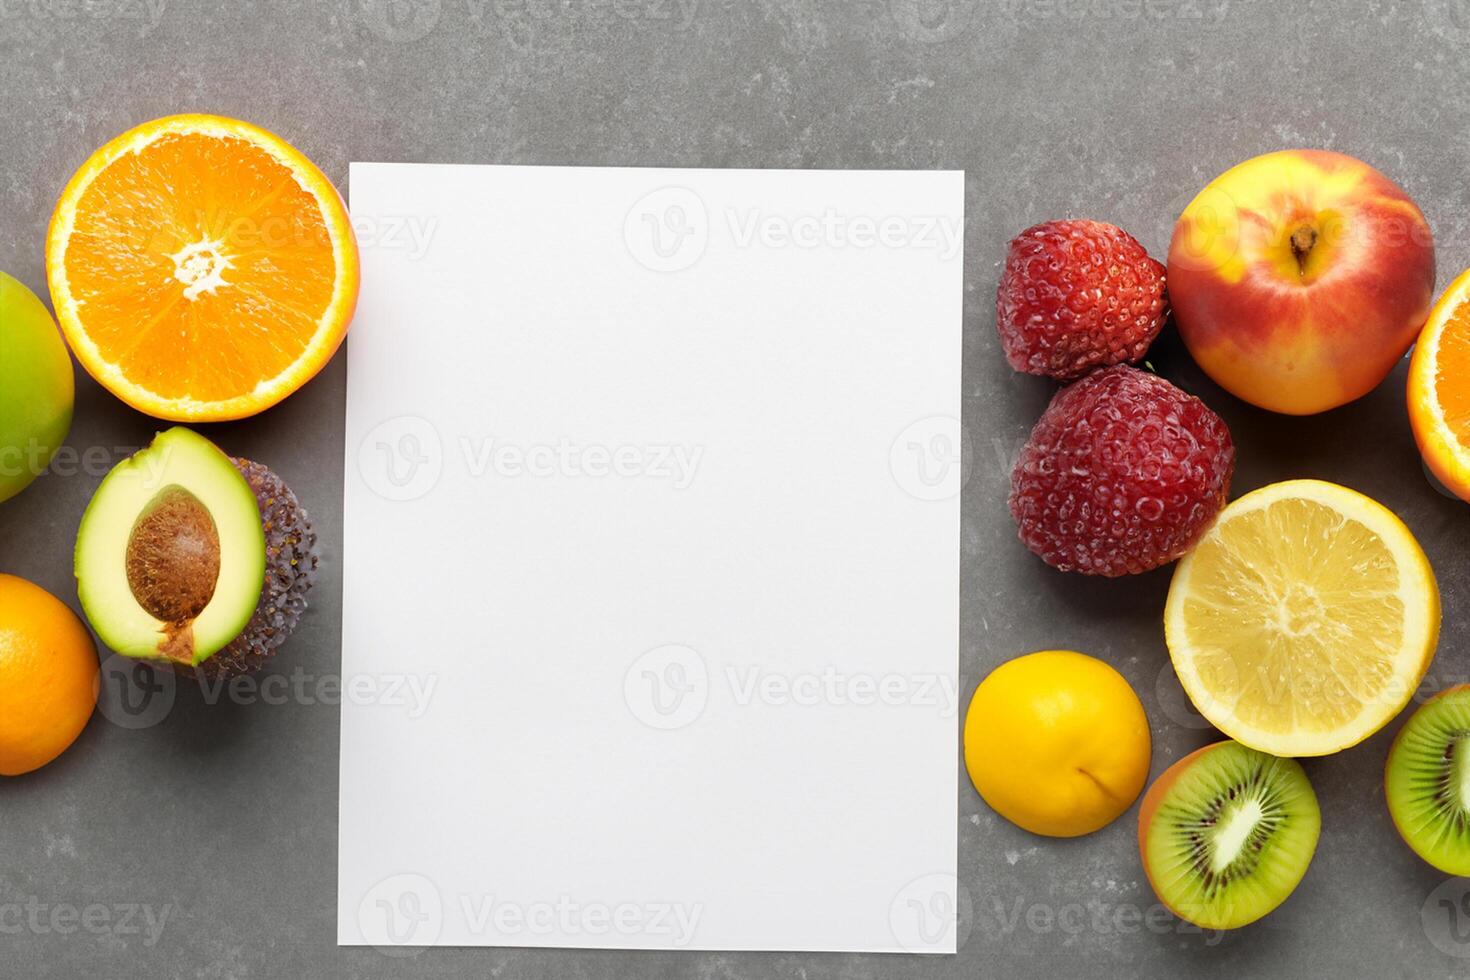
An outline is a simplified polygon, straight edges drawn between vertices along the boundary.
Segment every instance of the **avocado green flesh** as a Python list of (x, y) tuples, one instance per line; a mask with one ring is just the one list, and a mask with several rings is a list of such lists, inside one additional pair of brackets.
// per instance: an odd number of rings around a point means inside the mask
[(1320, 811), (1314, 793), (1301, 766), (1293, 760), (1276, 758), (1229, 741), (1201, 755), (1167, 791), (1148, 827), (1145, 853), (1149, 874), (1164, 904), (1183, 918), (1207, 929), (1234, 929), (1268, 914), (1289, 896), (1304, 875), (1313, 856), (1320, 831)]
[(1386, 799), (1395, 824), (1409, 846), (1429, 864), (1451, 875), (1470, 876), (1470, 688), (1455, 688), (1435, 697), (1415, 712), (1396, 739), (1389, 755), (1385, 780)]
[[(156, 436), (152, 445), (119, 464), (104, 478), (82, 518), (74, 558), (79, 597), (87, 618), (103, 643), (119, 654), (138, 659), (175, 661), (195, 666), (210, 658), (244, 630), (262, 594), (266, 559), (264, 533), (255, 495), (232, 461), (207, 439), (178, 426)], [(218, 573), (211, 590), (207, 581), (186, 583), (203, 604), (196, 616), (186, 622), (166, 622), (153, 613), (160, 606), (135, 592), (129, 576), (130, 544), (161, 499), (189, 500), (189, 506), (202, 508), (218, 540)], [(180, 547), (191, 547), (191, 541), (179, 541)]]

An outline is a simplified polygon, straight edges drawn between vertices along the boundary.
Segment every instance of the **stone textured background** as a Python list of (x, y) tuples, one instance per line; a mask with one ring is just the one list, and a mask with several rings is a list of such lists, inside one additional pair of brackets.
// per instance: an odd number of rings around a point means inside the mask
[[(1155, 730), (1154, 772), (1214, 736), (1187, 707), (1168, 669), (1160, 622), (1168, 572), (1115, 583), (1052, 574), (1020, 549), (1003, 505), (1008, 466), (1052, 388), (1006, 369), (991, 325), (996, 268), (1009, 235), (1038, 220), (1079, 214), (1122, 224), (1160, 255), (1179, 209), (1214, 174), (1257, 152), (1303, 144), (1360, 155), (1400, 181), (1427, 212), (1438, 239), (1441, 286), (1470, 262), (1468, 0), (947, 0), (331, 0), (211, 3), (176, 0), (0, 0), (0, 265), (44, 295), (42, 242), (51, 207), (68, 175), (102, 141), (147, 118), (193, 109), (246, 117), (288, 137), (344, 186), (350, 159), (480, 163), (845, 168), (954, 168), (968, 171), (965, 407), (974, 460), (964, 491), (963, 693), (999, 660), (1040, 647), (1076, 647), (1111, 660), (1141, 691)], [(208, 431), (233, 452), (269, 461), (312, 509), (325, 543), (325, 568), (309, 619), (276, 670), (307, 680), (306, 694), (208, 699), (192, 686), (170, 687), (130, 714), (115, 691), (72, 752), (39, 774), (0, 783), (0, 975), (230, 980), (285, 977), (810, 978), (1463, 976), (1470, 967), (1470, 881), (1447, 881), (1400, 845), (1383, 808), (1380, 772), (1394, 726), (1353, 751), (1307, 764), (1324, 809), (1317, 861), (1293, 899), (1259, 926), (1219, 938), (1150, 917), (1154, 899), (1139, 872), (1132, 814), (1092, 838), (1069, 842), (1034, 839), (994, 817), (962, 779), (959, 873), (970, 899), (958, 958), (434, 950), (404, 959), (335, 947), (336, 708), (310, 685), (338, 669), (343, 369), (340, 356), (316, 382), (267, 415)], [(1151, 358), (1160, 371), (1209, 401), (1232, 425), (1241, 454), (1234, 493), (1292, 475), (1338, 479), (1398, 510), (1428, 548), (1445, 594), (1445, 632), (1431, 684), (1470, 681), (1466, 511), (1424, 481), (1402, 406), (1403, 369), (1362, 402), (1314, 420), (1266, 416), (1220, 393), (1167, 335)], [(155, 426), (81, 378), (70, 461), (0, 510), (0, 565), (74, 601), (69, 555), (79, 515), (106, 466), (146, 440)], [(61, 933), (50, 913), (101, 907), (110, 927)]]

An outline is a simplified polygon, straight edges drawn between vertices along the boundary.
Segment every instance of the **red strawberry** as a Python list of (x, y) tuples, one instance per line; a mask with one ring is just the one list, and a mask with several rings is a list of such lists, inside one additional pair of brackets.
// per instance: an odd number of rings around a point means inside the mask
[(1011, 241), (997, 294), (997, 326), (1008, 362), (1017, 370), (1067, 381), (1097, 367), (1139, 361), (1160, 331), (1168, 313), (1164, 266), (1149, 256), (1139, 241), (1113, 225), (1087, 220), (1063, 220), (1044, 223), (1025, 230)]
[(1059, 570), (1111, 576), (1147, 571), (1181, 557), (1199, 540), (1226, 501), (1235, 458), (1233, 443), (1225, 422), (1199, 400), (1154, 374), (1121, 365), (1097, 371), (1058, 392), (1036, 425), (1014, 468), (1009, 506), (1025, 546)]

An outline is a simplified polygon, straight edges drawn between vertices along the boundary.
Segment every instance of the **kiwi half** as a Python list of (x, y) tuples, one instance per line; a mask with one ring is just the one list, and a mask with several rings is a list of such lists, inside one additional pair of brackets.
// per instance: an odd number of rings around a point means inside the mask
[(1400, 731), (1389, 752), (1385, 776), (1385, 790), (1389, 811), (1399, 832), (1411, 849), (1435, 868), (1455, 876), (1470, 876), (1470, 686), (1459, 686), (1440, 693), (1417, 710)]
[(1207, 929), (1233, 929), (1255, 921), (1278, 907), (1298, 885), (1310, 864), (1320, 833), (1320, 812), (1314, 792), (1301, 765), (1228, 741), (1205, 747), (1174, 764), (1154, 783), (1141, 804), (1139, 838), (1144, 870), (1161, 902), (1179, 917)]

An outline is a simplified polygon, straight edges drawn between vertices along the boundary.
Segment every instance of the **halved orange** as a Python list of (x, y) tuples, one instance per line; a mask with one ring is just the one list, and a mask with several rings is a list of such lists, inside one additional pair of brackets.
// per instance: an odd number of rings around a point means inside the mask
[(1465, 271), (1446, 290), (1432, 309), (1411, 359), (1407, 387), (1408, 409), (1413, 432), (1426, 465), (1447, 488), (1463, 499), (1470, 501), (1470, 270)]
[(247, 417), (274, 405), (306, 383), (324, 366), (343, 340), (355, 307), (360, 278), (357, 246), (347, 211), (334, 186), (306, 157), (274, 134), (240, 120), (197, 114), (160, 118), (124, 133), (95, 152), (67, 184), (53, 214), (47, 241), (48, 278), (57, 319), (76, 357), (97, 381), (131, 406), (156, 417), (179, 421), (216, 421)]

